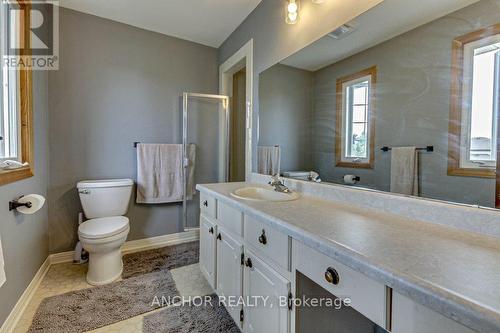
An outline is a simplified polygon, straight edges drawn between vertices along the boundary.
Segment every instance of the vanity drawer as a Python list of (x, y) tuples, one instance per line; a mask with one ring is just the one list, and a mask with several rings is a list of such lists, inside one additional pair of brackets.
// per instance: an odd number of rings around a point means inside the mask
[(288, 235), (281, 233), (251, 217), (245, 215), (244, 232), (244, 241), (259, 250), (266, 256), (284, 269), (289, 270), (289, 257), (290, 253), (289, 248), (289, 239)]
[[(294, 268), (335, 296), (342, 298), (349, 298), (351, 301), (351, 307), (381, 327), (386, 327), (386, 289), (385, 285), (373, 280), (325, 255), (322, 254), (294, 240), (293, 243), (293, 252)], [(333, 278), (338, 277), (338, 281), (329, 282), (325, 279), (327, 271), (331, 273)]]
[(217, 206), (217, 202), (216, 199), (202, 192), (200, 192), (200, 206), (201, 214), (208, 217), (215, 219), (216, 219)]
[(239, 210), (219, 201), (217, 207), (217, 216), (218, 224), (234, 234), (241, 237), (243, 234), (243, 213)]

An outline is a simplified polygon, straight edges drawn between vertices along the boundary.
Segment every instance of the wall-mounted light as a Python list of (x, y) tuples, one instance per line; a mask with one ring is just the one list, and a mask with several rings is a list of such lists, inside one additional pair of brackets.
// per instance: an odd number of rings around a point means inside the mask
[(286, 15), (286, 23), (289, 24), (295, 24), (298, 22), (299, 16), (299, 0), (288, 0), (287, 2)]

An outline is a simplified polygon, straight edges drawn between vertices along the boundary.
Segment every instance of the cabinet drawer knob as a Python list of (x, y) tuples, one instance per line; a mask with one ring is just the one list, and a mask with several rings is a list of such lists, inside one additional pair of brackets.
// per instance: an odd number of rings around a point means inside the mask
[(220, 232), (217, 237), (218, 240), (221, 240), (222, 238)]
[(247, 258), (246, 262), (245, 260), (245, 266), (251, 268), (253, 267), (253, 264), (251, 259), (250, 258)]
[(265, 234), (265, 230), (263, 228), (262, 233), (258, 240), (260, 241), (258, 242), (264, 245), (268, 244), (267, 243), (267, 238)]
[(214, 232), (214, 228), (212, 227), (209, 228), (209, 233), (213, 234)]
[(208, 202), (206, 199), (203, 203), (204, 206), (207, 207), (208, 207)]
[(336, 285), (339, 283), (340, 279), (338, 272), (337, 272), (334, 268), (330, 267), (326, 270), (325, 275), (325, 280), (329, 283)]

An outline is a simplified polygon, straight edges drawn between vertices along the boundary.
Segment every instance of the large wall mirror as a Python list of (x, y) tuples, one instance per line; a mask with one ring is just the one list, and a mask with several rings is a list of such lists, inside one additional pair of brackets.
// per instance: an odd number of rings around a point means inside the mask
[(462, 1), (451, 0), (429, 1), (385, 0), (381, 4), (342, 26), (305, 48), (261, 73), (259, 79), (259, 137), (256, 172), (269, 175), (276, 174), (301, 180), (340, 184), (401, 194), (495, 208), (498, 151), (499, 146), (500, 50), (500, 0)]

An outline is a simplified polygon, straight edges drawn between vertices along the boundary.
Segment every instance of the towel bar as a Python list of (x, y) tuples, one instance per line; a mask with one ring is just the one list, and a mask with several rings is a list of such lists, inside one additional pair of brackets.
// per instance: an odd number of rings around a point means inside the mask
[[(421, 151), (432, 152), (434, 151), (434, 146), (428, 146), (424, 148), (416, 148), (417, 151)], [(392, 148), (385, 146), (381, 148), (382, 151), (387, 152), (391, 150), (392, 150)]]

